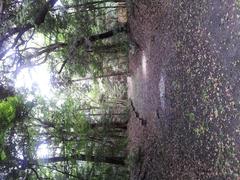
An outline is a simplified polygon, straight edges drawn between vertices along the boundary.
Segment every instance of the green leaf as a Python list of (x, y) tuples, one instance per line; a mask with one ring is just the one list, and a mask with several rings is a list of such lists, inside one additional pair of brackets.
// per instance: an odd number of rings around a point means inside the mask
[(0, 156), (0, 160), (5, 160), (7, 157), (4, 151), (2, 149)]

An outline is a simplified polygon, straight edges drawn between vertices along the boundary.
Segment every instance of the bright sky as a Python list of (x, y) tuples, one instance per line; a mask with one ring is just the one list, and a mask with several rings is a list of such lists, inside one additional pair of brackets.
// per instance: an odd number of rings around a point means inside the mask
[(47, 158), (48, 157), (50, 153), (48, 149), (48, 144), (42, 144), (38, 147), (37, 152), (37, 158)]
[[(50, 81), (50, 71), (47, 64), (45, 62), (44, 64), (37, 66), (29, 68), (25, 68), (20, 71), (15, 81), (15, 88), (19, 89), (20, 88), (27, 88), (28, 90), (32, 90), (38, 94), (44, 97), (46, 97), (50, 99), (53, 95), (52, 88)], [(34, 35), (33, 39), (28, 43), (28, 47), (39, 48), (45, 45), (44, 35), (38, 33)], [(30, 53), (35, 53), (30, 51), (32, 50), (29, 50)]]
[(62, 5), (61, 0), (58, 0), (55, 4), (55, 6), (63, 6), (63, 3)]
[[(21, 71), (18, 75), (15, 81), (15, 86), (17, 89), (22, 88), (26, 88), (29, 90), (40, 91), (38, 92), (41, 96), (46, 97), (49, 99), (53, 97), (52, 87), (50, 81), (50, 71), (47, 66), (48, 65), (44, 64), (42, 65), (30, 68), (26, 68), (22, 70)], [(44, 35), (38, 33), (34, 35), (33, 39), (28, 43), (28, 47), (33, 47), (37, 48), (41, 47), (45, 45), (45, 40)], [(61, 0), (58, 0), (55, 5), (56, 6), (62, 6)]]
[(28, 90), (32, 90), (39, 91), (39, 94), (45, 97), (51, 98), (53, 96), (52, 87), (50, 81), (50, 73), (48, 68), (46, 64), (44, 64), (39, 66), (31, 68), (26, 68), (21, 71), (18, 75), (15, 82), (15, 87), (18, 88), (27, 88)]

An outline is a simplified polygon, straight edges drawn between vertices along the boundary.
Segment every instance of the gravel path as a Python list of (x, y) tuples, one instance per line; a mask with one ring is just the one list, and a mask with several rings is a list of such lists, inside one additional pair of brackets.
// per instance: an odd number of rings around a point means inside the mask
[[(230, 144), (226, 145), (222, 151), (218, 141), (228, 142), (227, 138), (232, 137), (231, 141), (239, 148), (239, 140), (235, 140), (237, 135), (232, 133), (239, 122), (239, 112), (234, 105), (238, 103), (234, 97), (239, 97), (239, 87), (235, 85), (240, 79), (239, 70), (232, 65), (235, 59), (240, 57), (240, 42), (239, 37), (240, 27), (233, 1), (196, 1), (192, 2), (178, 0), (174, 1), (166, 0), (132, 0), (129, 19), (131, 41), (138, 45), (130, 51), (130, 71), (132, 75), (128, 80), (129, 96), (132, 101), (132, 115), (129, 124), (129, 145), (130, 153), (135, 159), (131, 174), (131, 178), (135, 180), (146, 179), (152, 180), (167, 179), (227, 179), (226, 172), (234, 172), (237, 167), (234, 160), (220, 155), (229, 152)], [(223, 162), (233, 163), (223, 165), (218, 162), (221, 157)], [(219, 137), (219, 132), (225, 132), (221, 140)], [(226, 121), (235, 126), (225, 126)], [(215, 107), (222, 107), (221, 112)]]
[[(165, 166), (160, 165), (162, 156), (161, 155), (161, 139), (164, 135), (162, 126), (166, 125), (160, 120), (165, 113), (166, 107), (164, 96), (165, 97), (165, 93), (166, 84), (165, 80), (166, 76), (165, 64), (164, 63), (166, 57), (169, 58), (169, 50), (171, 51), (172, 42), (171, 41), (171, 35), (164, 31), (162, 26), (165, 20), (160, 4), (154, 3), (155, 2), (150, 3), (146, 1), (138, 1), (137, 3), (132, 5), (132, 13), (130, 17), (131, 38), (133, 42), (137, 42), (138, 46), (130, 54), (130, 71), (132, 72), (132, 76), (128, 80), (129, 92), (129, 96), (132, 100), (132, 103), (137, 113), (133, 112), (131, 120), (129, 123), (129, 133), (130, 141), (129, 146), (130, 150), (134, 156), (138, 156), (139, 160), (135, 165), (131, 174), (132, 179), (140, 180), (141, 179), (147, 179), (156, 180), (163, 176), (162, 173), (167, 171), (159, 169)], [(142, 123), (141, 119), (147, 122)], [(161, 42), (165, 42), (164, 46)], [(156, 22), (163, 22), (160, 24)]]

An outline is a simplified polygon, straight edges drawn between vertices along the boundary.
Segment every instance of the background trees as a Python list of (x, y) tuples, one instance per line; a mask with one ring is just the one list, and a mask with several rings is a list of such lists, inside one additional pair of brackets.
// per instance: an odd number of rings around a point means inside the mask
[[(0, 176), (4, 178), (15, 178), (22, 177), (36, 179), (46, 178), (79, 179), (108, 179), (112, 177), (121, 179), (127, 176), (127, 170), (124, 166), (126, 154), (126, 123), (128, 119), (128, 106), (126, 92), (127, 60), (126, 62), (127, 38), (125, 34), (127, 30), (126, 22), (117, 22), (117, 9), (126, 7), (122, 1), (77, 1), (53, 0), (31, 1), (27, 0), (19, 1), (12, 1), (2, 1), (1, 12), (0, 43), (0, 75), (1, 79), (0, 94), (0, 121), (2, 130), (0, 136)], [(52, 87), (49, 88), (49, 97), (43, 97), (39, 89), (38, 79), (31, 83), (34, 76), (33, 68), (44, 67), (50, 71)], [(14, 89), (16, 81), (25, 81), (18, 78), (22, 72), (24, 77), (30, 75), (29, 88)]]

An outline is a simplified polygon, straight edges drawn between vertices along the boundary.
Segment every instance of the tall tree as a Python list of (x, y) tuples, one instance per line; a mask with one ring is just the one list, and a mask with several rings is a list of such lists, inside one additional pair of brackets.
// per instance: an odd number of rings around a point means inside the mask
[[(60, 5), (56, 6), (57, 0), (35, 1), (22, 0), (24, 1), (9, 0), (4, 2), (3, 9), (0, 2), (1, 18), (3, 22), (0, 28), (0, 77), (2, 81), (0, 87), (0, 108), (3, 112), (0, 116), (0, 120), (8, 119), (2, 116), (6, 114), (12, 117), (10, 112), (14, 111), (14, 122), (4, 128), (4, 132), (0, 134), (0, 176), (16, 179), (20, 177), (31, 178), (36, 175), (37, 179), (55, 177), (59, 173), (64, 175), (60, 177), (80, 177), (80, 172), (91, 177), (105, 176), (110, 170), (112, 175), (121, 170), (125, 169), (124, 165), (125, 153), (124, 155), (126, 125), (119, 122), (111, 122), (112, 118), (122, 113), (124, 108), (113, 111), (114, 104), (113, 99), (110, 105), (99, 103), (97, 97), (100, 93), (96, 90), (92, 90), (92, 85), (80, 84), (89, 79), (80, 76), (86, 74), (97, 82), (97, 77), (107, 79), (111, 77), (126, 75), (125, 70), (121, 71), (116, 68), (112, 59), (118, 52), (119, 46), (125, 46), (124, 41), (127, 25), (116, 23), (114, 12), (118, 6), (117, 2), (122, 0), (92, 1), (58, 1)], [(55, 86), (57, 92), (61, 92), (57, 101), (45, 99), (37, 95), (37, 91), (33, 86), (33, 91), (11, 91), (7, 81), (14, 82), (23, 68), (30, 69), (43, 64), (50, 66), (53, 85), (55, 77), (65, 78), (67, 82), (76, 82), (63, 87)], [(25, 97), (25, 104), (17, 108), (16, 112), (8, 97), (21, 92)], [(38, 148), (43, 144), (48, 144), (50, 153), (49, 157), (41, 158), (37, 157)], [(102, 53), (105, 48), (114, 49), (115, 53), (109, 53), (107, 57)], [(85, 99), (91, 93), (97, 96), (90, 100)], [(70, 88), (78, 89), (74, 92), (67, 92)], [(110, 73), (101, 70), (106, 67)], [(107, 119), (109, 123), (104, 122), (103, 117)]]

